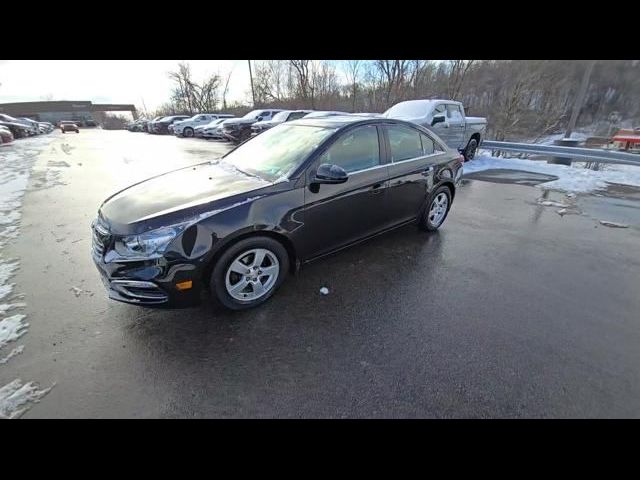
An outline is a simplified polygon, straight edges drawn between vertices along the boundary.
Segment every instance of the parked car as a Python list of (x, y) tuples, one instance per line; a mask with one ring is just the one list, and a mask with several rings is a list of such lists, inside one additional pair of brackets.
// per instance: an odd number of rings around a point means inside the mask
[(444, 223), (451, 206), (462, 171), (463, 156), (451, 149), (431, 131), (415, 124), (394, 119), (333, 116), (285, 122), (250, 139), (218, 160), (187, 167), (157, 176), (120, 191), (103, 201), (93, 225), (92, 256), (111, 299), (143, 306), (154, 305), (184, 306), (199, 302), (202, 288), (209, 289), (217, 301), (228, 308), (238, 310), (257, 306), (270, 298), (288, 274), (304, 264), (383, 232), (413, 222), (428, 231), (435, 231)]
[(156, 117), (152, 120), (148, 122), (147, 127), (147, 133), (155, 133), (155, 126), (156, 122), (164, 118), (164, 116), (159, 116), (157, 117)]
[(218, 119), (225, 119), (234, 118), (234, 116), (229, 114), (221, 114), (205, 113), (203, 114), (198, 114), (184, 120), (174, 122), (173, 127), (173, 133), (178, 136), (193, 137), (195, 132), (195, 127), (204, 126)]
[(17, 121), (26, 125), (29, 127), (29, 134), (32, 136), (41, 134), (39, 126), (37, 121), (28, 118), (22, 117), (17, 117)]
[(251, 127), (252, 135), (260, 133), (278, 124), (298, 119), (304, 117), (313, 112), (310, 110), (284, 110), (279, 112), (270, 120), (264, 120), (254, 123)]
[(224, 136), (222, 132), (222, 125), (224, 121), (228, 120), (228, 118), (221, 118), (214, 120), (208, 124), (200, 126), (195, 128), (194, 135), (195, 137), (222, 139)]
[(74, 131), (79, 134), (79, 128), (77, 124), (75, 122), (71, 121), (63, 121), (61, 122), (60, 123), (60, 128), (62, 133), (66, 133), (68, 131)]
[(9, 128), (3, 125), (0, 125), (0, 144), (7, 144), (13, 142), (14, 138), (13, 134)]
[(312, 111), (312, 112), (306, 115), (305, 118), (318, 118), (330, 116), (335, 116), (350, 115), (350, 114), (346, 112), (334, 111)]
[(4, 114), (0, 114), (0, 125), (3, 125), (9, 129), (15, 138), (22, 138), (30, 135), (31, 129), (28, 125), (11, 116)]
[(462, 152), (467, 161), (473, 159), (485, 136), (487, 122), (485, 118), (477, 117), (466, 117), (462, 103), (449, 100), (437, 100), (413, 100), (398, 103), (385, 112), (384, 116), (388, 118), (395, 118), (413, 122), (433, 131), (446, 142), (448, 146)]
[(146, 119), (142, 118), (138, 119), (133, 122), (129, 123), (126, 128), (130, 131), (133, 132), (139, 132), (146, 131), (146, 126), (148, 122)]
[(174, 122), (189, 118), (189, 116), (185, 115), (173, 115), (171, 116), (167, 116), (161, 119), (154, 123), (154, 133), (159, 134), (166, 134), (170, 133), (169, 128)]
[(40, 128), (41, 133), (50, 133), (54, 129), (53, 125), (47, 122), (38, 122), (39, 130)]
[(251, 126), (258, 121), (271, 120), (273, 116), (283, 110), (279, 109), (259, 110), (261, 109), (252, 111), (240, 118), (230, 119), (225, 121), (222, 125), (222, 130), (225, 137), (231, 141), (238, 143), (245, 140), (251, 136)]

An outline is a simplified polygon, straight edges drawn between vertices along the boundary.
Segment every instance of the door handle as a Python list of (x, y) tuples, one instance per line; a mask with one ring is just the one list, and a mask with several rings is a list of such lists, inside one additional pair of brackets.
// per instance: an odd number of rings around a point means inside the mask
[(377, 183), (371, 187), (370, 192), (372, 194), (378, 194), (383, 192), (383, 183)]
[(427, 177), (433, 172), (434, 168), (432, 166), (428, 166), (421, 174), (421, 175)]

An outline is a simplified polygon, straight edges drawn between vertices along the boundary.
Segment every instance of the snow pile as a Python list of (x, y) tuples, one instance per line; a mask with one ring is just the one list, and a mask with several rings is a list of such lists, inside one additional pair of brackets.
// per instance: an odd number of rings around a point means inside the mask
[(608, 165), (606, 170), (596, 171), (574, 166), (551, 164), (542, 161), (508, 158), (499, 158), (486, 155), (479, 155), (472, 161), (464, 164), (464, 174), (472, 173), (492, 169), (509, 169), (556, 176), (557, 180), (543, 183), (538, 185), (539, 188), (583, 193), (606, 189), (608, 184), (613, 183), (640, 187), (640, 166), (624, 165)]
[(0, 360), (0, 364), (4, 364), (8, 362), (11, 358), (23, 352), (25, 346), (21, 345), (12, 350), (7, 356), (1, 359)]
[(0, 320), (0, 348), (4, 347), (6, 344), (19, 338), (26, 333), (29, 324), (23, 321), (27, 316), (20, 314), (16, 314)]
[[(39, 152), (51, 142), (53, 136), (44, 136), (36, 138), (26, 139), (15, 142), (0, 151), (0, 301), (6, 298), (13, 290), (14, 284), (8, 281), (19, 267), (19, 262), (13, 259), (9, 260), (2, 257), (1, 252), (7, 242), (19, 236), (22, 201), (29, 182), (29, 178)], [(29, 403), (38, 402), (51, 388), (41, 390), (32, 381), (24, 384), (20, 379), (16, 379), (0, 388), (0, 418), (18, 418), (29, 408)], [(25, 314), (9, 314), (12, 310), (26, 307), (22, 302), (0, 303), (0, 349), (23, 336), (27, 332), (29, 324), (25, 320)], [(0, 365), (6, 364), (10, 359), (23, 352), (25, 346), (19, 345), (6, 354), (0, 355)], [(9, 298), (9, 302), (21, 296), (15, 295)]]
[(20, 379), (16, 379), (0, 388), (0, 419), (10, 419), (19, 417), (29, 408), (22, 406), (32, 402), (37, 402), (50, 391), (52, 387), (46, 389), (40, 390), (34, 382), (29, 382), (23, 385)]

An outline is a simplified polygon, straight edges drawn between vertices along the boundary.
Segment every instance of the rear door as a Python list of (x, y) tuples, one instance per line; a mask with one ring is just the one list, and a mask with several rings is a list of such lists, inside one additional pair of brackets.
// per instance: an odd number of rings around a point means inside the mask
[[(380, 129), (374, 125), (357, 127), (340, 134), (307, 171), (307, 186), (305, 190), (304, 239), (300, 244), (304, 246), (302, 256), (307, 259), (326, 253), (378, 232), (387, 226), (389, 220), (387, 207), (388, 173)], [(324, 163), (339, 165), (348, 173), (348, 180), (342, 184), (310, 184), (318, 166)]]
[(385, 125), (385, 133), (390, 162), (389, 167), (389, 212), (392, 224), (399, 224), (416, 218), (419, 211), (432, 189), (434, 182), (434, 173), (445, 152), (441, 146), (428, 135), (407, 125), (396, 124), (394, 125)]

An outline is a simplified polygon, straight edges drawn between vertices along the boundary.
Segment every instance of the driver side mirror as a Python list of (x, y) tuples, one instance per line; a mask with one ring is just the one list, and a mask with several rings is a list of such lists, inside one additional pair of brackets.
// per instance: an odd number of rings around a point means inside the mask
[(330, 164), (322, 164), (318, 167), (312, 182), (312, 183), (319, 184), (338, 184), (345, 183), (348, 179), (348, 175), (345, 170), (341, 167), (336, 165)]
[(446, 122), (445, 121), (445, 116), (443, 115), (437, 115), (432, 118), (431, 126), (437, 125), (435, 124), (440, 123)]
[(262, 116), (258, 116), (257, 119), (258, 123), (259, 122), (263, 120), (263, 117)]

